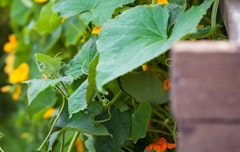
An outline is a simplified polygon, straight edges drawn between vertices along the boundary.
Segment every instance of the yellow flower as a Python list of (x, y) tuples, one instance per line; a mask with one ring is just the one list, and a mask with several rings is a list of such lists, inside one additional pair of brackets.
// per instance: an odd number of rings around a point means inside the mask
[(4, 72), (8, 74), (10, 74), (13, 70), (15, 57), (14, 53), (10, 53), (6, 58), (5, 62), (6, 64), (4, 68)]
[(16, 37), (14, 34), (10, 34), (12, 35), (9, 35), (8, 39), (10, 40), (6, 43), (5, 44), (3, 48), (3, 50), (7, 53), (15, 52), (13, 51), (15, 50), (17, 46), (17, 42)]
[(7, 85), (0, 88), (1, 93), (2, 92), (5, 93), (10, 91), (12, 87), (9, 85)]
[(55, 108), (50, 108), (44, 113), (43, 118), (46, 119), (50, 118), (56, 110)]
[(61, 19), (61, 23), (64, 23), (66, 20), (66, 18), (62, 17)]
[(142, 66), (142, 70), (145, 71), (149, 70), (148, 69), (148, 65), (147, 64), (143, 64)]
[(82, 140), (79, 138), (78, 138), (75, 143), (75, 146), (77, 150), (77, 152), (84, 152), (84, 146)]
[(49, 1), (47, 0), (33, 0), (37, 3), (43, 3)]
[(17, 85), (15, 91), (12, 95), (12, 99), (16, 101), (18, 100), (21, 94), (22, 90), (21, 85)]
[(16, 68), (18, 69), (13, 70), (9, 75), (9, 82), (13, 84), (16, 83), (24, 81), (28, 79), (29, 73), (30, 68), (29, 67), (27, 63), (22, 63)]
[(95, 26), (92, 31), (92, 35), (93, 34), (97, 35), (100, 31), (102, 27), (103, 26)]
[(157, 0), (156, 3), (159, 4), (168, 4), (168, 0)]

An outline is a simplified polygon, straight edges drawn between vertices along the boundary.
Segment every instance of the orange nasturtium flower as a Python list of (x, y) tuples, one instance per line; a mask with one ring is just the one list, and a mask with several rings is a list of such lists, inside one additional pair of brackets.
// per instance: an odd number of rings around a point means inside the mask
[(77, 152), (84, 152), (84, 146), (82, 140), (79, 138), (78, 138), (75, 143), (75, 146), (77, 150)]
[(92, 35), (93, 34), (97, 35), (100, 31), (102, 27), (103, 26), (95, 26), (92, 31)]
[(4, 44), (3, 50), (7, 53), (11, 53), (14, 52), (15, 48), (16, 50), (17, 44), (18, 43), (15, 35), (13, 34), (12, 34), (8, 36), (9, 41), (8, 42)]
[(156, 3), (159, 4), (168, 4), (168, 0), (157, 0)]
[(169, 90), (170, 86), (170, 81), (168, 77), (165, 81), (164, 79), (164, 87), (163, 85), (164, 89), (165, 90), (167, 90), (165, 91)]
[(22, 89), (21, 85), (17, 85), (16, 88), (15, 92), (12, 94), (12, 99), (15, 101), (17, 101), (19, 98), (21, 94), (22, 90)]
[(176, 147), (176, 144), (172, 143), (168, 143), (166, 139), (162, 137), (163, 138), (161, 138), (155, 143), (149, 144), (146, 148), (146, 152), (151, 152), (153, 150), (156, 152), (164, 152), (168, 149), (166, 148), (171, 149), (172, 149)]
[(43, 3), (49, 1), (47, 0), (33, 0), (37, 3)]
[(15, 83), (22, 82), (28, 79), (30, 69), (27, 63), (22, 63), (16, 68), (18, 69), (13, 70), (9, 75), (9, 82), (13, 84)]
[(50, 118), (56, 110), (55, 108), (50, 108), (43, 114), (43, 118), (46, 119)]

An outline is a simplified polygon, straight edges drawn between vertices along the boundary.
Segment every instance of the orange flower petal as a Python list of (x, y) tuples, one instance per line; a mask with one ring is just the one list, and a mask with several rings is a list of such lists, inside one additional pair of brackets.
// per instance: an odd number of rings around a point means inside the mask
[(172, 143), (168, 143), (167, 145), (168, 149), (171, 149), (176, 148), (176, 144)]
[(84, 152), (84, 146), (82, 140), (79, 138), (78, 138), (75, 143), (75, 146), (77, 150), (77, 152)]
[(163, 85), (164, 89), (165, 90), (167, 90), (165, 91), (169, 90), (170, 86), (170, 82), (169, 78), (165, 80), (164, 81), (164, 87)]
[(44, 113), (43, 118), (46, 119), (50, 118), (52, 115), (56, 110), (55, 108), (50, 108)]
[(95, 26), (92, 31), (92, 35), (93, 34), (97, 35), (100, 31), (102, 27), (103, 26)]
[(18, 100), (20, 96), (22, 91), (22, 87), (19, 85), (18, 84), (14, 93), (12, 95), (13, 100), (17, 101)]
[(153, 149), (154, 143), (152, 144), (150, 144), (145, 148), (146, 152), (151, 152)]

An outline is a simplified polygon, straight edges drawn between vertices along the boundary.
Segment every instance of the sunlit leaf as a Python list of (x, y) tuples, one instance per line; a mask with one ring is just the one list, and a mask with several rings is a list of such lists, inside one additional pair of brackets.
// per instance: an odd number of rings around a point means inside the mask
[(62, 33), (65, 38), (65, 42), (64, 40), (66, 46), (75, 45), (78, 43), (80, 38), (84, 33), (86, 29), (86, 25), (78, 18), (80, 17), (74, 16), (69, 18), (62, 24), (63, 29), (63, 33)]
[(80, 14), (81, 19), (83, 20), (85, 24), (89, 24), (87, 23), (92, 22), (97, 25), (101, 25), (102, 24), (111, 18), (112, 14), (113, 14), (115, 9), (129, 3), (134, 2), (134, 0), (117, 0), (119, 1), (113, 0), (109, 0), (105, 1), (101, 0), (76, 0), (66, 1), (62, 0), (60, 1), (54, 5), (53, 9), (55, 12), (59, 12), (61, 16), (66, 17), (66, 18), (72, 16)]
[(54, 144), (57, 140), (59, 137), (60, 136), (62, 135), (62, 131), (56, 131), (52, 133), (49, 139), (48, 150), (48, 151), (52, 151)]
[(97, 37), (92, 37), (83, 45), (81, 49), (74, 57), (70, 62), (70, 64), (68, 68), (65, 72), (66, 75), (70, 75), (74, 78), (76, 79), (80, 77), (83, 74), (88, 74), (89, 66), (90, 63), (95, 56), (97, 51), (96, 48), (96, 43)]
[(57, 75), (58, 77), (60, 69), (62, 68), (61, 65), (62, 61), (61, 63), (62, 58), (58, 57), (55, 57), (53, 58), (47, 55), (38, 53), (36, 54), (35, 54), (37, 62), (38, 67), (41, 73), (45, 74), (50, 77), (53, 76)]
[(92, 60), (89, 66), (89, 72), (88, 79), (88, 83), (86, 95), (86, 99), (88, 103), (89, 103), (93, 96), (96, 90), (96, 84), (95, 80), (96, 74), (96, 68), (98, 61), (99, 56), (96, 56), (96, 58)]
[(61, 77), (57, 79), (37, 79), (37, 78), (26, 81), (24, 83), (28, 84), (27, 94), (28, 100), (28, 104), (30, 105), (31, 103), (39, 94), (40, 93), (49, 87), (54, 87), (58, 82), (62, 82), (67, 85), (72, 83), (73, 81), (72, 77), (66, 76), (65, 77)]
[(28, 84), (27, 96), (28, 98), (28, 105), (32, 104), (31, 103), (39, 94), (40, 93), (46, 89), (51, 86), (54, 86), (59, 82), (61, 81), (58, 79), (54, 80), (48, 79), (32, 79), (28, 81), (26, 81), (24, 82)]
[(99, 34), (100, 38), (97, 42), (97, 48), (100, 54), (99, 62), (97, 68), (96, 82), (98, 90), (103, 91), (103, 86), (107, 83), (120, 76), (140, 66), (146, 62), (151, 60), (167, 51), (175, 41), (180, 41), (183, 37), (196, 31), (196, 27), (207, 10), (211, 5), (213, 1), (211, 0), (206, 0), (202, 5), (190, 8), (190, 9), (183, 13), (176, 19), (176, 23), (170, 36), (167, 33), (168, 25), (168, 21), (170, 16), (169, 9), (168, 5), (140, 6), (135, 7), (126, 11), (114, 19), (106, 23)]
[(69, 103), (68, 107), (70, 116), (71, 118), (72, 114), (76, 113), (87, 108), (86, 94), (88, 82), (88, 80), (85, 80), (74, 92), (69, 98), (68, 103)]
[(44, 113), (46, 110), (54, 105), (56, 101), (56, 93), (51, 89), (53, 88), (48, 87), (47, 89), (39, 93), (36, 98), (35, 97), (28, 108), (29, 113), (31, 117), (31, 119), (33, 123), (37, 123), (42, 117)]

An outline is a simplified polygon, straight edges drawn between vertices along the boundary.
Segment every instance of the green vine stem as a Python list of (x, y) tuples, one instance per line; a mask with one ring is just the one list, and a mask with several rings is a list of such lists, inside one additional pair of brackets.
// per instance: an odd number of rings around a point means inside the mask
[(80, 133), (79, 132), (75, 132), (75, 133), (72, 139), (68, 148), (67, 152), (71, 152), (73, 147), (74, 147), (74, 145), (76, 141), (79, 136)]
[(171, 136), (171, 134), (162, 130), (154, 129), (149, 129), (146, 131), (150, 132), (154, 132), (164, 134), (168, 136)]
[(64, 148), (65, 138), (65, 132), (63, 132), (61, 139), (61, 143), (60, 152), (64, 152)]
[(177, 129), (177, 122), (175, 120), (174, 125), (172, 132), (172, 136), (175, 143), (176, 143), (177, 137), (176, 131)]
[(4, 152), (2, 148), (0, 146), (0, 152)]
[(51, 134), (55, 124), (59, 117), (62, 112), (63, 109), (65, 104), (65, 98), (63, 95), (63, 100), (62, 105), (58, 114), (54, 120), (49, 132), (48, 133), (45, 139), (37, 150), (38, 151), (40, 151), (43, 147), (44, 145), (47, 141)]
[[(212, 11), (211, 18), (211, 29), (213, 29), (216, 25), (217, 11), (218, 13), (219, 0), (214, 0)], [(214, 39), (215, 37), (213, 34), (212, 38)]]
[(121, 96), (122, 95), (122, 91), (120, 90), (108, 104), (107, 107), (110, 107), (116, 103)]
[(94, 120), (94, 123), (103, 123), (111, 120), (112, 116), (110, 110), (111, 108), (109, 106), (108, 111), (108, 117), (106, 119), (100, 120)]

